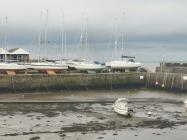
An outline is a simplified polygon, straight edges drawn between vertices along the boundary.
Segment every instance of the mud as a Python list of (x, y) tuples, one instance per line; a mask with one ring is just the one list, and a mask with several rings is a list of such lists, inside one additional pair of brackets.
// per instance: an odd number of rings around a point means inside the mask
[[(130, 105), (135, 111), (133, 117), (126, 117), (116, 114), (113, 110), (112, 106), (112, 102), (108, 102), (103, 103), (99, 102), (71, 103), (27, 103), (29, 104), (24, 103), (14, 104), (16, 103), (2, 104), (0, 106), (0, 139), (5, 140), (9, 140), (13, 139), (18, 140), (26, 139), (31, 140), (46, 139), (84, 139), (82, 140), (91, 139), (107, 139), (111, 140), (116, 139), (124, 139), (124, 135), (130, 139), (134, 139), (137, 137), (140, 139), (150, 139), (149, 135), (150, 136), (156, 139), (166, 138), (175, 139), (177, 135), (173, 136), (169, 134), (175, 134), (175, 132), (185, 137), (187, 128), (187, 116), (182, 99), (178, 98), (171, 99), (163, 98), (161, 99), (157, 97), (155, 98), (139, 98), (130, 96), (129, 99), (131, 100)], [(152, 112), (151, 116), (146, 115), (148, 111)]]

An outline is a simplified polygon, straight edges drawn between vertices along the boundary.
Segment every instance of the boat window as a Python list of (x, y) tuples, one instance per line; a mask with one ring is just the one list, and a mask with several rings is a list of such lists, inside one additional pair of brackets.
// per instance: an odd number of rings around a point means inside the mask
[(129, 59), (128, 62), (135, 62), (134, 59)]

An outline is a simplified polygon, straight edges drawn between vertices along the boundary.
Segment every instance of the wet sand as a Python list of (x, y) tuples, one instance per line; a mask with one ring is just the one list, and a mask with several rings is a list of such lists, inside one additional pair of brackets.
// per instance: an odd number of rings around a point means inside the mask
[[(28, 94), (22, 97), (22, 94), (17, 94), (13, 96), (9, 95), (0, 95), (0, 100), (7, 100), (7, 97), (12, 97), (8, 100), (31, 100), (38, 99), (42, 100), (57, 99), (68, 100), (68, 101), (81, 99), (82, 101), (90, 100), (95, 101), (103, 99), (115, 99), (118, 97), (128, 97), (131, 101), (130, 106), (134, 109), (135, 113), (132, 118), (129, 118), (118, 115), (113, 111), (112, 102), (81, 102), (67, 103), (69, 102), (49, 103), (10, 103), (6, 104), (2, 103), (0, 105), (0, 140), (26, 140), (24, 139), (32, 140), (52, 140), (50, 139), (57, 140), (65, 139), (72, 140), (103, 139), (107, 140), (138, 139), (142, 140), (147, 139), (186, 139), (187, 121), (187, 114), (184, 107), (183, 101), (187, 96), (186, 94), (167, 93), (158, 91), (140, 90), (132, 90), (130, 91), (121, 91), (109, 92), (105, 91), (99, 92), (94, 91), (87, 92), (57, 93)], [(148, 110), (152, 112), (152, 117), (147, 115)]]

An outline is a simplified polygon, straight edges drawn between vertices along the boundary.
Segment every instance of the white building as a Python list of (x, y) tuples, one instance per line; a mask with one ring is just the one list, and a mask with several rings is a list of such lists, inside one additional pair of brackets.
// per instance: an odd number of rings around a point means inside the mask
[(30, 61), (29, 60), (29, 57), (30, 53), (21, 48), (14, 48), (7, 51), (5, 49), (1, 48), (0, 49), (0, 61), (2, 62), (6, 60), (11, 61), (26, 62)]
[[(10, 56), (9, 55), (11, 54), (8, 51), (5, 50), (6, 49), (0, 48), (0, 62), (4, 62), (5, 61), (5, 59), (9, 59)], [(5, 56), (7, 56), (5, 57)], [(7, 58), (6, 58), (7, 57)]]

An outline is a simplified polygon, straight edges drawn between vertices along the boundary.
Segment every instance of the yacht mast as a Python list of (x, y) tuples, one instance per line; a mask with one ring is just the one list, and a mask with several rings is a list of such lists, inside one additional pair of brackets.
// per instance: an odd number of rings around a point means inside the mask
[(87, 40), (88, 42), (87, 30), (88, 22), (88, 18), (86, 18), (85, 29), (85, 60), (87, 58), (88, 60), (88, 53), (87, 55), (88, 51), (87, 53), (88, 49), (88, 45)]
[(61, 31), (61, 62), (62, 64), (64, 50), (64, 14), (62, 14), (62, 18)]
[(46, 11), (46, 22), (45, 31), (44, 35), (45, 33), (44, 38), (44, 43), (45, 47), (44, 45), (45, 49), (45, 56), (47, 60), (47, 51), (48, 37), (48, 8)]
[(67, 47), (66, 48), (66, 43), (67, 37), (66, 39), (67, 35), (65, 31), (64, 36), (64, 54), (65, 58), (67, 58), (66, 54), (67, 55), (66, 51)]
[(114, 59), (118, 58), (117, 57), (117, 50), (118, 42), (117, 29), (117, 18), (115, 19), (116, 21), (115, 34), (114, 39), (115, 37), (115, 43), (114, 41), (115, 45), (114, 43), (115, 51), (115, 58)]
[(4, 37), (4, 41), (5, 55), (5, 60), (4, 60), (6, 63), (7, 59), (7, 29), (8, 17), (6, 15), (5, 20), (5, 26)]
[(121, 29), (122, 27), (122, 32), (121, 36), (122, 40), (122, 45), (121, 43), (122, 47), (121, 45), (122, 49), (121, 47), (122, 55), (123, 57), (124, 53), (124, 29), (123, 28), (124, 24), (124, 20), (125, 12), (123, 12), (122, 15), (122, 25)]
[[(84, 48), (84, 43), (83, 43), (84, 41), (83, 40), (84, 40), (84, 12), (82, 13), (82, 27), (81, 27), (81, 37), (80, 37), (81, 49), (83, 49)], [(85, 54), (83, 54), (83, 56), (82, 59), (84, 59), (85, 56), (84, 56)], [(84, 53), (86, 53), (84, 52)]]
[(42, 12), (40, 12), (40, 23), (39, 27), (38, 40), (38, 45), (39, 49), (37, 50), (39, 50), (38, 55), (38, 63), (40, 60), (40, 54), (39, 54), (41, 50), (40, 51), (41, 47), (41, 43), (42, 41), (41, 34), (41, 30), (42, 26), (41, 28), (42, 18)]
[(121, 49), (122, 53), (122, 57), (124, 54), (123, 55), (124, 48), (123, 50), (124, 45), (123, 47), (124, 43), (123, 44), (124, 39), (124, 36), (123, 31), (121, 35), (122, 41), (122, 51)]

